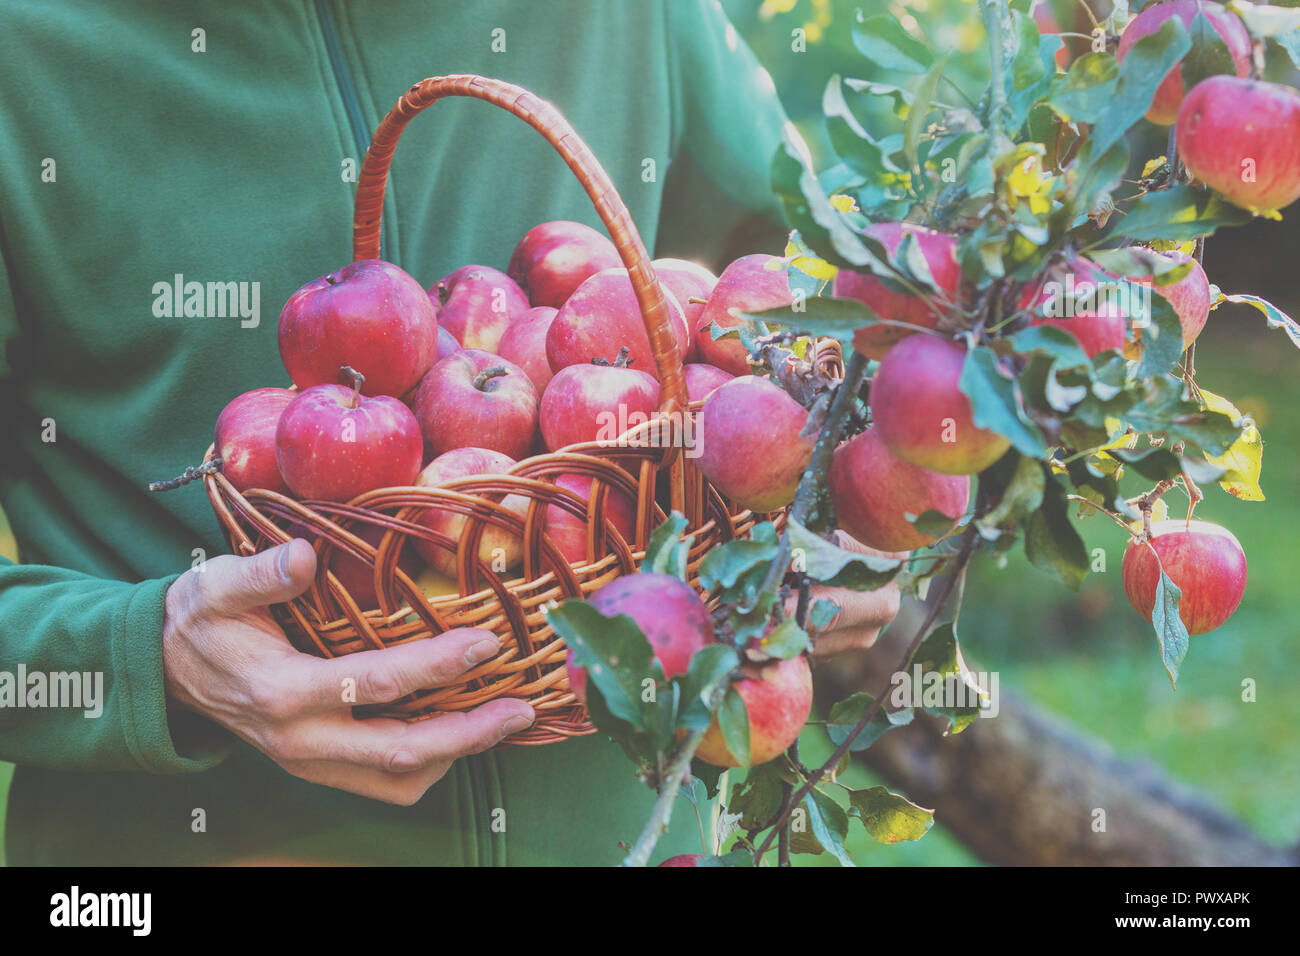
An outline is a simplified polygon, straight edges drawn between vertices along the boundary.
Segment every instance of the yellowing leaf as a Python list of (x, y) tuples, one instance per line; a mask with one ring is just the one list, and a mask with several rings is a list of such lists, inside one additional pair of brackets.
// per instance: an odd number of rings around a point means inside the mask
[(843, 194), (839, 194), (830, 197), (830, 201), (833, 207), (838, 211), (842, 213), (857, 211), (858, 207), (853, 197)]
[(1167, 158), (1164, 154), (1148, 161), (1144, 167), (1140, 178), (1145, 180), (1149, 178), (1166, 163)]
[(834, 279), (838, 271), (837, 267), (817, 257), (797, 256), (792, 259), (791, 264), (800, 271), (816, 279), (829, 281)]
[[(1239, 499), (1247, 501), (1263, 501), (1265, 497), (1260, 486), (1260, 477), (1262, 469), (1262, 436), (1254, 423), (1250, 422), (1226, 453), (1220, 457), (1205, 456), (1211, 463), (1230, 469), (1219, 482), (1220, 486)], [(1212, 392), (1202, 390), (1201, 395), (1208, 410), (1230, 415), (1236, 423), (1246, 418), (1232, 402)]]

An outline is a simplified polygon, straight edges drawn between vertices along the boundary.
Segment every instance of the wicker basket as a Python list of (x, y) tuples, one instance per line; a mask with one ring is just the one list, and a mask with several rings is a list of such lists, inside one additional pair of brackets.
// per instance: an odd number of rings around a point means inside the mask
[[(381, 123), (365, 156), (355, 201), (353, 255), (356, 260), (378, 258), (381, 212), (389, 166), (400, 134), (414, 115), (447, 95), (484, 99), (524, 120), (548, 140), (583, 184), (631, 276), (650, 340), (661, 385), (661, 409), (668, 417), (632, 430), (615, 445), (590, 443), (522, 460), (509, 474), (469, 477), (440, 488), (406, 487), (375, 490), (346, 503), (299, 502), (268, 490), (237, 491), (220, 472), (204, 477), (208, 496), (233, 553), (248, 556), (298, 536), (315, 537), (319, 569), (312, 587), (295, 601), (271, 609), (296, 648), (329, 658), (423, 639), (456, 627), (486, 627), (502, 637), (501, 653), (469, 671), (463, 683), (423, 690), (371, 713), (414, 720), (508, 696), (528, 700), (537, 713), (536, 723), (507, 742), (537, 746), (594, 731), (567, 684), (564, 645), (545, 621), (549, 603), (587, 595), (613, 579), (637, 571), (652, 530), (674, 509), (687, 518), (690, 582), (698, 587), (697, 567), (706, 553), (721, 542), (746, 533), (759, 517), (730, 505), (709, 485), (674, 439), (669, 423), (699, 413), (688, 406), (682, 367), (671, 336), (665, 299), (645, 248), (618, 193), (591, 152), (554, 107), (518, 86), (478, 76), (431, 77), (410, 88)], [(423, 537), (457, 554), (457, 594), (431, 598), (396, 564), (406, 537)], [(571, 567), (546, 535), (545, 518), (549, 506), (557, 506), (587, 522), (587, 562)], [(490, 527), (502, 528), (523, 542), (523, 565), (507, 579), (478, 559), (480, 536)], [(362, 609), (330, 569), (341, 553), (372, 567), (379, 608)], [(633, 540), (625, 540), (604, 513), (609, 488), (635, 499), (637, 515)], [(430, 507), (466, 516), (458, 542), (414, 522)], [(553, 484), (554, 477), (569, 474), (594, 479), (587, 500)], [(369, 545), (356, 534), (368, 525), (387, 529), (377, 547)], [(524, 516), (500, 505), (507, 494), (529, 500)]]

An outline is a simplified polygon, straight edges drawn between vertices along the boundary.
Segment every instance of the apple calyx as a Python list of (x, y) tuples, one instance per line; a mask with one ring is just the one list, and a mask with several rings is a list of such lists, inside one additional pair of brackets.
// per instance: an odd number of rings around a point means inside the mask
[(508, 370), (503, 366), (495, 366), (484, 370), (476, 375), (472, 382), (472, 386), (479, 391), (485, 392), (489, 391), (488, 382), (492, 379), (509, 374)]
[(346, 365), (340, 367), (341, 374), (350, 379), (353, 390), (353, 393), (350, 408), (355, 408), (359, 407), (360, 401), (360, 391), (365, 381), (365, 376), (361, 373), (350, 366)]
[(630, 368), (636, 359), (631, 357), (629, 348), (625, 346), (620, 348), (620, 351), (613, 361), (600, 357), (593, 357), (590, 364), (603, 367), (626, 368)]

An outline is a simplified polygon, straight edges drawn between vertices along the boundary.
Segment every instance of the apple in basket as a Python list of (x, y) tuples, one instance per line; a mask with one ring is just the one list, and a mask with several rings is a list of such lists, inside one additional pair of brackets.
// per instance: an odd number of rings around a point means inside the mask
[(401, 397), (413, 388), (434, 361), (437, 349), (437, 320), (433, 304), (417, 281), (394, 264), (379, 260), (362, 260), (306, 283), (289, 298), (279, 318), (278, 345), (285, 368), (298, 389), (337, 382), (340, 366), (349, 365), (364, 376), (363, 394)]
[[(679, 578), (665, 573), (642, 572), (617, 578), (593, 593), (588, 600), (603, 616), (611, 618), (621, 614), (629, 616), (647, 637), (666, 677), (670, 679), (686, 673), (695, 652), (715, 639), (709, 610), (695, 590)], [(568, 650), (566, 665), (570, 688), (578, 699), (585, 704), (587, 675), (585, 669), (576, 665), (574, 651)]]
[[(552, 504), (546, 508), (546, 532), (565, 560), (572, 565), (587, 563), (588, 558), (587, 540), (588, 524), (586, 517), (577, 517), (560, 505)], [(607, 484), (605, 488), (603, 507), (606, 522), (613, 526), (629, 545), (633, 545), (636, 521), (636, 501), (631, 496)], [(555, 480), (556, 485), (585, 501), (590, 500), (594, 483), (590, 476), (578, 474), (559, 475)]]
[(527, 456), (533, 444), (538, 417), (538, 398), (531, 381), (519, 366), (487, 351), (467, 347), (440, 361), (423, 377), (411, 402), (429, 454), (434, 458), (454, 449), (470, 446), (488, 448), (515, 459)]
[(515, 319), (523, 315), (530, 307), (529, 301), (517, 284), (504, 273), (486, 266), (468, 265), (456, 270), (439, 281), (428, 293), (436, 306), (439, 326), (451, 332), (462, 347), (495, 351), (503, 335)]
[(710, 330), (715, 323), (724, 329), (750, 324), (740, 317), (741, 313), (755, 313), (793, 304), (793, 297), (789, 289), (784, 259), (770, 255), (756, 254), (739, 258), (726, 267), (697, 319), (696, 340), (699, 360), (739, 376), (749, 375), (750, 370), (747, 351), (738, 338), (714, 339)]
[(543, 394), (540, 411), (540, 427), (546, 447), (552, 451), (577, 443), (599, 441), (613, 444), (626, 429), (650, 420), (658, 410), (659, 384), (650, 374), (621, 365), (626, 356), (626, 350), (613, 364), (590, 364), (569, 366), (558, 371)]
[(681, 259), (664, 258), (654, 260), (653, 265), (663, 287), (674, 296), (684, 311), (688, 337), (687, 346), (683, 354), (683, 361), (693, 361), (697, 354), (697, 331), (700, 314), (718, 282), (718, 277), (705, 267), (697, 263)]
[(576, 222), (560, 220), (543, 223), (529, 230), (517, 245), (508, 264), (507, 273), (527, 295), (532, 305), (559, 308), (586, 278), (604, 269), (619, 267), (621, 262), (617, 249), (607, 237), (591, 227)]
[[(354, 557), (335, 546), (331, 551), (331, 570), (362, 611), (377, 608), (379, 603), (374, 581), (374, 567), (372, 563)], [(407, 540), (402, 544), (396, 566), (414, 581), (421, 571), (422, 562)], [(387, 532), (384, 528), (374, 525), (354, 526), (350, 529), (352, 533), (374, 548), (378, 548)], [(293, 531), (297, 536), (311, 537), (303, 528)], [(399, 592), (394, 595), (400, 601), (404, 598)]]
[(248, 391), (231, 400), (218, 416), (214, 434), (215, 454), (222, 458), (221, 471), (236, 489), (242, 492), (252, 488), (259, 488), (287, 494), (289, 490), (280, 473), (276, 460), (276, 430), (281, 415), (296, 395), (290, 389), (267, 387)]
[(543, 394), (553, 375), (546, 353), (546, 337), (557, 310), (550, 307), (541, 306), (532, 308), (514, 321), (503, 335), (496, 350), (497, 354), (522, 368), (529, 378), (539, 396)]
[[(514, 459), (491, 449), (475, 447), (462, 447), (447, 452), (436, 458), (420, 472), (414, 484), (424, 487), (440, 487), (452, 481), (476, 476), (507, 473), (516, 463)], [(503, 573), (522, 561), (522, 539), (511, 531), (485, 521), (477, 553), (478, 558), (496, 573)], [(450, 508), (432, 507), (415, 519), (418, 523), (455, 541), (460, 540), (468, 519)], [(414, 538), (415, 547), (420, 556), (438, 573), (454, 578), (456, 574), (456, 552), (422, 538)], [(501, 502), (502, 507), (523, 517), (528, 507), (528, 499), (518, 495), (508, 495)]]
[(684, 365), (683, 370), (688, 394), (688, 398), (691, 403), (702, 401), (719, 387), (735, 378), (731, 373), (707, 364), (698, 363)]
[[(568, 366), (588, 363), (594, 358), (612, 356), (625, 346), (629, 352), (629, 365), (657, 377), (653, 351), (631, 280), (626, 270), (620, 268), (601, 271), (586, 279), (560, 308), (549, 328), (546, 341), (546, 355), (554, 372)], [(685, 353), (689, 339), (682, 307), (671, 292), (664, 291), (668, 306), (670, 330), (679, 357)]]
[(347, 501), (367, 491), (380, 488), (410, 485), (420, 470), (424, 450), (419, 425), (409, 408), (397, 399), (386, 395), (367, 397), (362, 394), (363, 376), (347, 366), (342, 370), (353, 378), (353, 387), (329, 384), (305, 388), (285, 407), (276, 428), (276, 461), (285, 482), (297, 498)]

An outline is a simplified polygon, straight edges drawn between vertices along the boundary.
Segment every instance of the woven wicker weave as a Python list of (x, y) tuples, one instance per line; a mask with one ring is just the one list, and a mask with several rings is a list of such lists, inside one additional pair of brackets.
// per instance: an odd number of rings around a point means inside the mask
[[(483, 99), (523, 119), (549, 141), (583, 184), (631, 276), (653, 350), (665, 418), (633, 429), (615, 445), (592, 443), (522, 460), (509, 474), (465, 478), (441, 488), (391, 488), (372, 491), (348, 503), (298, 502), (271, 491), (238, 492), (221, 473), (205, 476), (206, 491), (234, 554), (249, 555), (296, 537), (314, 538), (319, 559), (317, 579), (304, 596), (272, 610), (296, 647), (328, 658), (420, 640), (457, 627), (486, 627), (502, 637), (502, 652), (468, 673), (463, 683), (421, 691), (371, 712), (408, 719), (470, 708), (504, 695), (528, 700), (538, 715), (532, 728), (509, 739), (512, 744), (541, 745), (594, 730), (567, 685), (564, 646), (545, 621), (549, 603), (587, 595), (614, 578), (637, 571), (651, 532), (673, 509), (684, 514), (693, 540), (689, 559), (690, 582), (696, 585), (698, 564), (710, 549), (749, 530), (758, 518), (728, 504), (694, 467), (670, 425), (699, 413), (688, 407), (680, 357), (675, 350), (664, 294), (625, 205), (594, 156), (555, 108), (520, 87), (475, 75), (429, 78), (409, 89), (380, 124), (364, 160), (355, 202), (353, 259), (378, 258), (382, 204), (390, 162), (400, 134), (413, 116), (446, 96)], [(420, 536), (456, 553), (458, 594), (431, 598), (396, 564), (406, 539)], [(548, 506), (559, 507), (587, 522), (587, 562), (572, 567), (560, 555), (544, 530)], [(522, 542), (523, 564), (502, 576), (478, 559), (480, 537), (488, 528), (503, 528)], [(361, 608), (329, 568), (343, 554), (372, 567), (379, 608)], [(605, 496), (610, 488), (636, 502), (635, 534), (626, 541), (605, 515)], [(433, 507), (466, 517), (459, 540), (451, 540), (415, 522), (420, 513)], [(593, 478), (590, 497), (582, 499), (552, 482), (566, 473)], [(387, 529), (377, 547), (356, 535), (369, 525)], [(524, 516), (500, 505), (507, 494), (529, 500)], [(818, 357), (829, 364), (839, 360), (833, 348)]]

